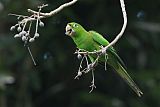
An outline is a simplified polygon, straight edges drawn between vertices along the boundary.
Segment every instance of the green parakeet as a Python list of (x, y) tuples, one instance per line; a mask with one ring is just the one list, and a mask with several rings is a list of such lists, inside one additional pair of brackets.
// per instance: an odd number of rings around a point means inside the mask
[[(69, 23), (68, 23), (66, 27), (66, 35), (70, 36), (73, 40), (79, 49), (83, 49), (87, 51), (92, 52), (96, 50), (100, 50), (101, 48), (99, 47), (103, 46), (107, 46), (109, 43), (102, 35), (94, 31), (86, 31), (80, 24), (73, 22)], [(112, 46), (107, 49), (108, 60), (107, 58), (107, 64), (114, 68), (114, 69), (125, 81), (137, 94), (139, 96), (141, 96), (143, 94), (141, 90), (140, 90), (136, 84), (129, 75), (126, 70), (124, 66), (124, 64), (120, 57), (117, 54), (114, 48)], [(95, 61), (95, 56), (93, 55), (88, 55), (92, 63), (93, 61), (94, 59)], [(103, 62), (105, 61), (105, 58), (102, 56), (101, 55), (100, 61)]]

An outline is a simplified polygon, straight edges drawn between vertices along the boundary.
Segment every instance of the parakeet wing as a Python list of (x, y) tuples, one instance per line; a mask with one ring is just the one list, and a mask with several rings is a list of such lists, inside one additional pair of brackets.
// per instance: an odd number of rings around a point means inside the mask
[[(109, 43), (103, 36), (95, 31), (89, 31), (89, 34), (90, 32), (92, 36), (94, 41), (97, 43), (101, 46), (102, 45), (103, 46), (107, 46)], [(126, 67), (124, 63), (121, 58), (117, 55), (116, 51), (112, 46), (110, 47), (109, 47), (107, 51), (110, 51), (118, 61), (125, 69)]]

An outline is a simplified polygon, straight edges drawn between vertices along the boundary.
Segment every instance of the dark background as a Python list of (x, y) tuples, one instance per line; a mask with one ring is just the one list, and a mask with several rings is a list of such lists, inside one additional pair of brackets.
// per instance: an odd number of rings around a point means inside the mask
[(107, 73), (102, 66), (97, 66), (95, 74), (96, 80), (95, 80), (97, 88), (90, 94), (88, 93), (90, 89), (89, 87), (91, 80), (91, 73), (84, 75), (78, 80), (73, 80), (77, 73), (78, 67), (80, 62), (74, 54), (76, 47), (72, 40), (64, 34), (66, 24), (73, 21), (79, 23), (88, 30), (95, 30), (103, 35), (111, 42), (120, 31), (123, 23), (123, 19), (119, 0), (80, 0), (74, 5), (65, 9), (53, 17), (41, 20), (45, 23), (45, 28), (39, 28), (40, 37), (36, 41), (31, 44), (31, 49), (38, 65), (39, 66), (34, 67), (28, 52), (26, 48), (23, 46), (23, 42), (19, 39), (14, 39), (13, 37), (16, 32), (12, 32), (9, 30), (11, 26), (17, 23), (16, 17), (8, 16), (8, 13), (12, 13), (28, 15), (27, 10), (29, 8), (36, 10), (38, 5), (47, 3), (49, 6), (43, 9), (43, 12), (48, 12), (56, 8), (62, 4), (71, 0), (1, 0), (0, 3), (0, 107), (160, 107), (160, 51), (160, 11), (159, 13), (160, 5), (160, 0), (149, 1), (143, 0), (125, 0), (127, 15), (128, 13), (128, 23), (127, 28), (123, 36), (114, 47), (115, 47), (121, 57), (124, 61), (128, 69), (128, 72), (142, 90), (144, 94), (140, 99), (121, 78), (112, 71), (114, 70), (109, 67), (108, 66)]

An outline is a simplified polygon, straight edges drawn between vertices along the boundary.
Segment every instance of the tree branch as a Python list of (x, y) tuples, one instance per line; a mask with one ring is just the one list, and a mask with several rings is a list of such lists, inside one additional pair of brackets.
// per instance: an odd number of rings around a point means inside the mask
[(125, 8), (124, 0), (120, 0), (121, 7), (123, 15), (123, 19), (124, 21), (123, 26), (120, 32), (116, 37), (110, 44), (105, 47), (105, 49), (106, 51), (109, 47), (114, 45), (122, 36), (126, 28), (127, 24), (127, 16)]
[[(70, 6), (76, 3), (78, 0), (73, 0), (69, 2), (62, 5), (56, 9), (48, 13), (44, 13), (40, 12), (41, 18), (46, 18), (54, 15), (61, 11), (65, 8)], [(28, 12), (35, 14), (38, 14), (38, 12), (30, 9), (28, 9)]]
[(124, 22), (122, 28), (120, 32), (115, 38), (112, 42), (108, 43), (110, 44), (108, 45), (107, 46), (100, 49), (101, 50), (91, 52), (85, 51), (74, 52), (76, 53), (74, 54), (102, 54), (106, 53), (106, 50), (111, 46), (112, 46), (118, 42), (118, 41), (122, 36), (123, 35), (127, 25), (127, 15), (125, 7), (124, 0), (120, 0), (121, 8), (123, 14), (123, 18)]

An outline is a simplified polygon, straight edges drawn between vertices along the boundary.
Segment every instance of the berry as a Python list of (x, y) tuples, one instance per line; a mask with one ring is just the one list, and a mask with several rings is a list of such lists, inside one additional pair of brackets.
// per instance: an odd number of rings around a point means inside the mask
[(26, 41), (27, 39), (27, 37), (26, 36), (22, 36), (22, 41)]
[(82, 74), (82, 72), (78, 71), (78, 76), (81, 76)]
[(18, 28), (17, 28), (18, 33), (19, 32), (23, 29), (19, 26)]
[(19, 34), (16, 34), (14, 37), (14, 38), (21, 37)]
[(35, 33), (34, 37), (37, 38), (39, 37), (39, 33)]
[(80, 55), (79, 53), (77, 56), (78, 59), (81, 59), (82, 57), (81, 53)]
[(21, 36), (25, 35), (26, 33), (26, 31), (22, 31), (18, 34)]
[(11, 26), (10, 31), (13, 31), (15, 28), (15, 26)]
[(36, 40), (34, 38), (30, 38), (29, 41), (30, 42), (34, 42)]
[(44, 27), (44, 23), (42, 22), (40, 22), (39, 25), (40, 27)]

